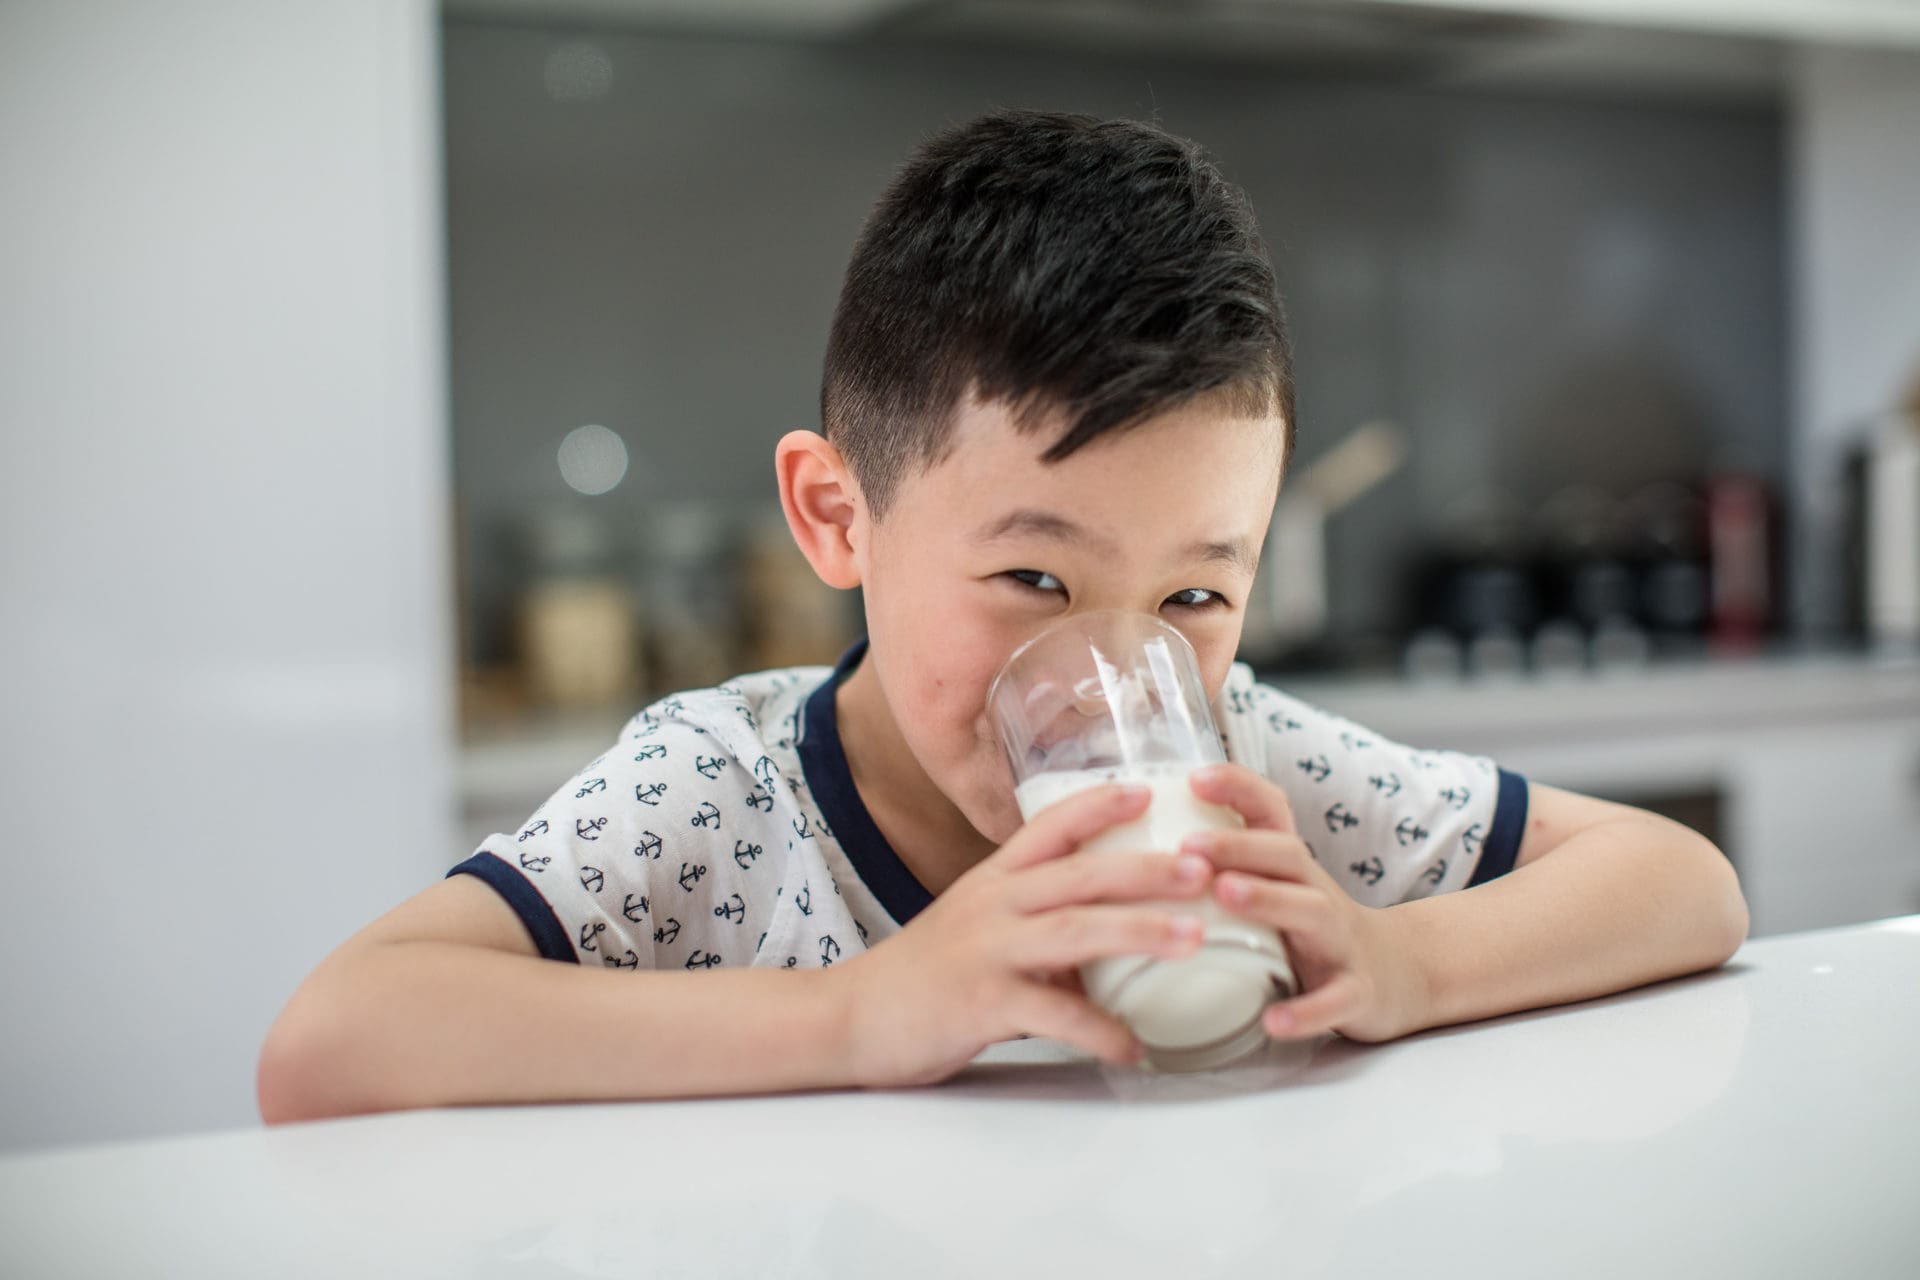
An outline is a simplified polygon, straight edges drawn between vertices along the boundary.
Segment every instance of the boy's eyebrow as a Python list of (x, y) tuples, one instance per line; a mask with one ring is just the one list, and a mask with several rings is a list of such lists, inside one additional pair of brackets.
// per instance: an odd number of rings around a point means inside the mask
[(1224, 541), (1203, 541), (1189, 546), (1186, 550), (1187, 554), (1202, 562), (1213, 563), (1224, 563), (1249, 577), (1253, 577), (1257, 571), (1257, 558), (1244, 539), (1235, 538)]
[[(1056, 542), (1089, 544), (1097, 549), (1112, 550), (1110, 541), (1055, 513), (1031, 509), (1018, 509), (976, 529), (967, 536), (969, 541), (981, 545), (1019, 536), (1035, 537)], [(1257, 562), (1245, 540), (1236, 538), (1223, 541), (1200, 541), (1185, 547), (1184, 554), (1198, 561), (1225, 563), (1250, 576), (1256, 572)]]
[(1032, 509), (1017, 509), (972, 532), (968, 539), (980, 545), (1018, 536), (1031, 536), (1059, 542), (1085, 542), (1108, 548), (1110, 544), (1065, 517), (1053, 513)]

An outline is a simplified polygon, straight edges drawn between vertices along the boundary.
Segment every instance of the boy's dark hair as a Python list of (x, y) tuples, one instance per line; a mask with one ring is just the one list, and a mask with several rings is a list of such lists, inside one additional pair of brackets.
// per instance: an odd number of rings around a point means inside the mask
[(1062, 410), (1072, 424), (1042, 458), (1056, 462), (1104, 432), (1127, 428), (1205, 392), (1220, 392), (1229, 411), (1284, 418), (1283, 458), (1291, 458), (1294, 429), (1291, 354), (1272, 272), (1246, 195), (1222, 175), (1199, 146), (1143, 122), (1029, 111), (999, 111), (933, 136), (905, 162), (868, 217), (849, 264), (826, 352), (821, 400), (823, 431), (847, 460), (877, 522), (910, 468), (928, 469), (946, 456), (961, 396), (1010, 404), (1018, 430), (1032, 432)]

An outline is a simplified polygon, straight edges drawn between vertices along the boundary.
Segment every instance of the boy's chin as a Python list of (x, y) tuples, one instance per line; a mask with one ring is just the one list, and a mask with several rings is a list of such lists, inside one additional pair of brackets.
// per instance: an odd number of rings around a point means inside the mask
[(1006, 844), (1021, 828), (1017, 818), (1013, 823), (999, 822), (988, 823), (984, 826), (978, 823), (975, 824), (976, 830), (980, 831), (981, 835), (996, 847)]
[(980, 835), (997, 846), (1009, 840), (1023, 825), (1017, 805), (1010, 791), (1004, 797), (992, 796), (962, 808), (962, 814)]
[(1012, 775), (1003, 760), (997, 760), (988, 779), (975, 794), (975, 804), (966, 812), (969, 820), (980, 834), (997, 845), (1003, 844), (1021, 829), (1023, 822), (1016, 799)]

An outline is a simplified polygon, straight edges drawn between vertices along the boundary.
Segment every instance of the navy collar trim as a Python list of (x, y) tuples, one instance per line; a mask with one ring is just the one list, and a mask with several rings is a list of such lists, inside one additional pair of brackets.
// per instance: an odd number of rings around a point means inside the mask
[(806, 781), (831, 834), (836, 837), (858, 875), (896, 922), (903, 926), (933, 901), (933, 897), (898, 857), (874, 823), (855, 786), (837, 726), (836, 689), (866, 654), (870, 638), (863, 636), (844, 653), (831, 675), (806, 699), (798, 750)]

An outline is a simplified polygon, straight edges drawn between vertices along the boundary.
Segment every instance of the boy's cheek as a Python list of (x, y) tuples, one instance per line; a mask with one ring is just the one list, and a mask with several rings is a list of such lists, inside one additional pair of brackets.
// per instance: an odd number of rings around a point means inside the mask
[(908, 662), (895, 704), (906, 715), (916, 716), (920, 725), (937, 728), (942, 733), (989, 741), (993, 738), (986, 710), (987, 694), (1004, 658), (993, 645), (957, 643), (962, 633), (959, 628), (942, 628), (935, 619), (932, 627), (912, 630), (909, 644), (917, 650), (917, 656)]
[(1203, 689), (1211, 701), (1216, 701), (1225, 684), (1238, 651), (1243, 619), (1237, 614), (1231, 617), (1205, 618), (1179, 621), (1175, 625), (1194, 650)]

